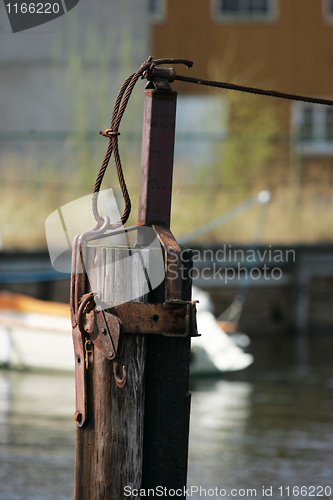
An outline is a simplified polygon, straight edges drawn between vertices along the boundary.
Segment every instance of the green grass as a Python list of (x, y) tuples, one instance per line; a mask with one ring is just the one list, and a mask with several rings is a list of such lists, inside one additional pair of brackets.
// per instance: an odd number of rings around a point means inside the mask
[[(56, 209), (67, 203), (92, 192), (93, 182), (79, 183), (74, 172), (70, 175), (50, 166), (44, 170), (42, 176), (39, 167), (34, 168), (34, 158), (11, 153), (3, 157), (0, 166), (2, 181), (0, 188), (0, 226), (3, 248), (38, 248), (46, 246), (45, 231), (44, 226), (46, 218)], [(332, 190), (329, 185), (306, 186), (301, 189), (297, 189), (288, 184), (282, 185), (276, 184), (272, 189), (272, 197), (265, 224), (262, 230), (262, 241), (268, 243), (294, 243), (333, 240), (333, 199)], [(199, 184), (195, 179), (190, 183), (183, 182), (189, 167), (175, 164), (175, 171), (172, 204), (172, 214), (171, 227), (174, 234), (179, 235), (202, 224), (228, 210), (269, 185), (262, 177), (249, 188), (238, 184), (216, 186)], [(205, 241), (251, 243), (256, 233), (261, 205), (258, 205), (216, 230), (202, 237), (199, 242)], [(124, 161), (124, 170), (132, 202), (132, 213), (128, 224), (135, 224), (137, 220), (140, 163), (139, 158), (135, 163)], [(111, 161), (103, 187), (112, 187), (117, 190), (118, 186), (113, 159)], [(92, 177), (97, 175), (99, 164), (91, 165)]]

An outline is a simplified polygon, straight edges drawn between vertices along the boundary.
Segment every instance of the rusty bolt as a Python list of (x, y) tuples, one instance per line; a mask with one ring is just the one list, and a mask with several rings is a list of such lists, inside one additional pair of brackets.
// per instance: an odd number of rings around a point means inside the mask
[(75, 421), (78, 421), (76, 422), (80, 423), (82, 419), (82, 415), (81, 412), (77, 411), (74, 413), (74, 417)]

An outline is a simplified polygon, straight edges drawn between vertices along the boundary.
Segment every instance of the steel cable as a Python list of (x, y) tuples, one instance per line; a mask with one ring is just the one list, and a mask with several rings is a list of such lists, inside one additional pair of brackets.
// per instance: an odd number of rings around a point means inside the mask
[[(109, 141), (106, 153), (96, 179), (93, 191), (92, 208), (94, 216), (100, 226), (104, 223), (104, 219), (99, 215), (97, 203), (98, 203), (98, 194), (113, 151), (115, 160), (118, 178), (123, 197), (125, 204), (125, 208), (120, 220), (116, 223), (109, 225), (107, 229), (112, 230), (116, 229), (125, 224), (129, 217), (131, 210), (131, 203), (122, 168), (118, 145), (119, 126), (134, 87), (140, 77), (152, 75), (155, 66), (166, 64), (184, 64), (189, 68), (193, 66), (193, 62), (185, 59), (172, 59), (166, 58), (153, 60), (153, 56), (149, 56), (147, 60), (141, 66), (139, 70), (129, 76), (122, 85), (117, 95), (114, 105), (111, 118), (110, 129), (101, 133), (109, 137)], [(320, 98), (311, 97), (252, 87), (222, 82), (212, 81), (194, 77), (184, 76), (175, 74), (173, 79), (181, 81), (213, 87), (244, 92), (258, 95), (262, 95), (317, 104), (333, 106), (333, 100)]]
[(109, 141), (106, 153), (96, 179), (93, 191), (92, 208), (94, 217), (101, 226), (104, 221), (99, 214), (97, 203), (98, 203), (98, 196), (103, 178), (113, 151), (115, 160), (118, 178), (123, 197), (125, 204), (125, 208), (120, 220), (116, 223), (109, 225), (108, 229), (112, 230), (116, 229), (125, 224), (129, 217), (131, 210), (131, 203), (124, 176), (121, 163), (118, 145), (119, 126), (134, 87), (140, 77), (146, 71), (157, 65), (168, 64), (184, 64), (190, 68), (193, 63), (185, 59), (160, 59), (154, 60), (150, 55), (146, 62), (142, 64), (138, 71), (130, 75), (121, 86), (115, 101), (112, 114), (109, 132)]
[(211, 81), (198, 78), (179, 75), (175, 75), (175, 80), (183, 81), (185, 82), (226, 89), (239, 91), (249, 93), (274, 97), (286, 99), (291, 100), (307, 102), (317, 104), (333, 106), (333, 100), (320, 98), (311, 97), (294, 94), (287, 93), (271, 90), (262, 89), (258, 88), (245, 86), (223, 82)]

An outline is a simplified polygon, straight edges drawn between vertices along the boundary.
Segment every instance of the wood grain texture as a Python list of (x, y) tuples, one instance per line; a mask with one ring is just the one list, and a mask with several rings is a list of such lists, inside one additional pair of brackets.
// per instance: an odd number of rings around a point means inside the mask
[[(75, 476), (75, 500), (117, 500), (123, 496), (124, 487), (140, 488), (142, 481), (142, 463), (144, 400), (144, 367), (146, 347), (145, 335), (125, 335), (121, 340), (119, 365), (125, 364), (127, 375), (126, 387), (118, 388), (113, 373), (113, 364), (95, 346), (94, 353), (94, 369), (88, 371), (88, 423), (82, 428), (77, 428)], [(145, 275), (136, 255), (130, 256), (127, 248), (115, 248), (89, 247), (87, 257), (90, 268), (90, 289), (102, 291), (103, 299), (109, 301), (118, 301), (130, 297), (141, 297), (146, 289)], [(148, 252), (144, 251), (140, 253), (148, 266)], [(144, 295), (140, 300), (147, 300)]]
[[(145, 388), (146, 394), (145, 403), (144, 444), (143, 469), (143, 486), (146, 490), (160, 486), (169, 490), (184, 489), (187, 480), (188, 444), (190, 409), (189, 376), (190, 346), (190, 338), (165, 337), (158, 335), (147, 336), (146, 366), (145, 373)], [(182, 283), (182, 300), (191, 300), (191, 280), (189, 274), (192, 264), (192, 254), (190, 250), (182, 252), (184, 273)], [(157, 303), (164, 301), (164, 283), (151, 293), (148, 301)], [(185, 494), (176, 498), (186, 498)]]

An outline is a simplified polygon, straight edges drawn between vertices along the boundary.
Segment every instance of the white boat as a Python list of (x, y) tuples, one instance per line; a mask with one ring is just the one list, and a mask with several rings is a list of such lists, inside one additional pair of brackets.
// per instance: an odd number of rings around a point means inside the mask
[[(43, 301), (22, 295), (9, 292), (0, 292), (0, 366), (24, 369), (42, 369), (68, 371), (74, 371), (74, 355), (71, 332), (70, 312), (69, 305)], [(192, 349), (191, 374), (215, 374), (244, 369), (252, 363), (253, 359), (252, 355), (243, 351), (221, 327), (210, 310), (211, 306), (209, 295), (193, 286), (193, 300), (199, 300), (197, 306), (198, 312), (197, 317), (198, 331), (201, 336), (192, 339)]]
[(0, 292), (0, 364), (7, 367), (23, 369), (40, 369), (74, 371), (74, 355), (71, 331), (70, 311), (69, 305), (38, 300), (24, 295), (7, 292)]
[(250, 342), (248, 337), (244, 334), (230, 335), (222, 328), (222, 325), (226, 327), (231, 325), (226, 323), (217, 321), (212, 312), (212, 305), (209, 294), (196, 287), (193, 287), (192, 299), (198, 301), (197, 308), (197, 324), (198, 332), (202, 336), (192, 338), (191, 347), (191, 359), (190, 372), (192, 375), (211, 374), (211, 375), (241, 370), (246, 368), (251, 365), (254, 359), (252, 354), (245, 352), (241, 346), (247, 346)]

